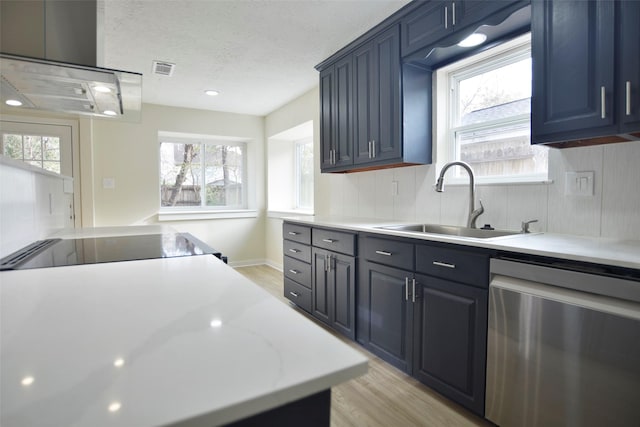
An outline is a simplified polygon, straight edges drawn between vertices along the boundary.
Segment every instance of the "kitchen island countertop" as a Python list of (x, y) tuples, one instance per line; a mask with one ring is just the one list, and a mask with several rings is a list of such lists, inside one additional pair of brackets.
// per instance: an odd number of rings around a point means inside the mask
[(99, 426), (219, 425), (259, 413), (317, 393), (367, 372), (367, 359), (212, 256), (198, 256), (1, 272), (0, 277), (1, 330), (0, 424), (4, 426)]

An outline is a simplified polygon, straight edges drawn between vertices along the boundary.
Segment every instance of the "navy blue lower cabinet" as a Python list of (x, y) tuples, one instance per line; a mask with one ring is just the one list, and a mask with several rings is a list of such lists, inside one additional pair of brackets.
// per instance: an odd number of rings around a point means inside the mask
[(411, 272), (360, 260), (359, 278), (360, 276), (357, 298), (357, 333), (358, 341), (367, 349), (392, 365), (406, 372), (410, 372), (411, 366), (411, 358), (413, 306), (407, 298), (407, 282), (414, 276)]
[(311, 311), (314, 316), (349, 338), (355, 339), (355, 286), (356, 270), (354, 257), (313, 247), (312, 252), (312, 296)]
[(420, 381), (447, 397), (464, 406), (480, 416), (484, 416), (486, 347), (488, 290), (430, 276), (416, 275), (416, 285), (414, 309), (413, 367), (412, 375)]

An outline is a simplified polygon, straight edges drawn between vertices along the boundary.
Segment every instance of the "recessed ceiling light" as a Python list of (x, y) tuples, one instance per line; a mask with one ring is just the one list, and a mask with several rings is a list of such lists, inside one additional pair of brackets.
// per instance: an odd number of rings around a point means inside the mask
[(95, 86), (94, 88), (97, 92), (106, 93), (110, 93), (111, 91), (112, 90), (108, 87), (104, 86)]
[(103, 111), (104, 114), (110, 116), (115, 116), (118, 114), (115, 111), (111, 110), (107, 110)]
[(458, 43), (458, 46), (463, 47), (471, 47), (479, 45), (483, 43), (487, 38), (488, 37), (484, 34), (480, 33), (473, 33)]
[(219, 95), (219, 92), (215, 90), (205, 90), (205, 94), (211, 96), (215, 96)]
[(10, 106), (19, 106), (23, 105), (21, 101), (13, 99), (9, 99), (5, 101), (6, 104)]

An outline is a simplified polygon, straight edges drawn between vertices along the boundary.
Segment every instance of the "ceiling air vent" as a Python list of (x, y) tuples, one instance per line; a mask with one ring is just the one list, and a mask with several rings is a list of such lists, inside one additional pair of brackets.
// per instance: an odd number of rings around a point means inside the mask
[(176, 64), (163, 61), (153, 61), (153, 73), (159, 75), (168, 76), (172, 76), (172, 75), (174, 71), (175, 65)]

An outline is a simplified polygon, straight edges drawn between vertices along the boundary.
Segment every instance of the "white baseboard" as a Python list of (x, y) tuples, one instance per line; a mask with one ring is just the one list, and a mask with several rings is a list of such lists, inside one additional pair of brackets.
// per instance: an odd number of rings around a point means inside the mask
[(281, 272), (283, 272), (283, 265), (281, 264), (277, 264), (272, 261), (268, 260), (265, 260), (265, 265), (266, 265)]
[(229, 261), (228, 265), (233, 268), (240, 267), (254, 266), (259, 265), (263, 265), (267, 263), (268, 262), (264, 259), (252, 259), (252, 260), (230, 261)]

